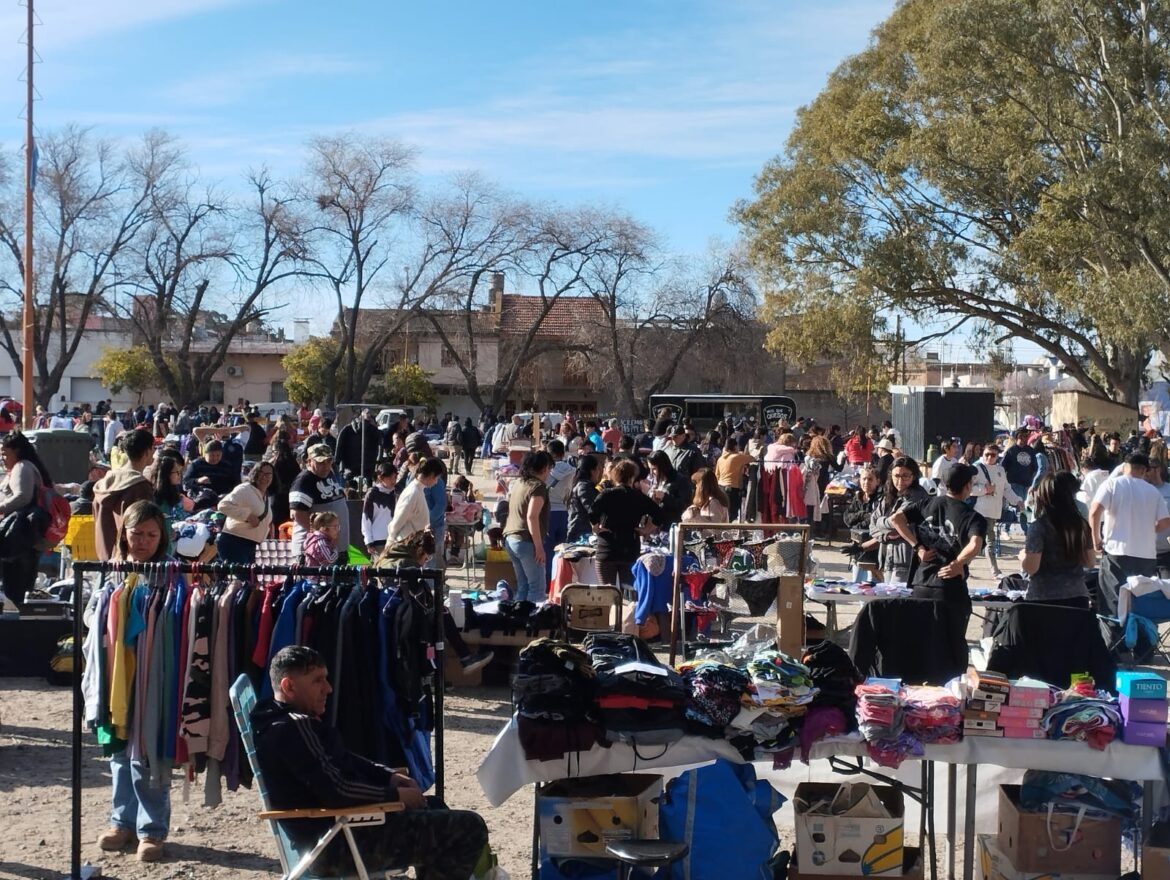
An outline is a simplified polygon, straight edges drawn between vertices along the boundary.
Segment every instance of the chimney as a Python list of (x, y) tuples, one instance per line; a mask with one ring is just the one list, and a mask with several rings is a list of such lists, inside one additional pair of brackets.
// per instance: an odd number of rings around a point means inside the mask
[(504, 273), (497, 271), (491, 274), (491, 285), (490, 289), (491, 299), (491, 311), (497, 314), (501, 314), (503, 302), (502, 299), (504, 292)]
[(306, 319), (297, 319), (293, 321), (293, 342), (298, 345), (306, 342), (311, 338), (310, 327), (310, 320)]

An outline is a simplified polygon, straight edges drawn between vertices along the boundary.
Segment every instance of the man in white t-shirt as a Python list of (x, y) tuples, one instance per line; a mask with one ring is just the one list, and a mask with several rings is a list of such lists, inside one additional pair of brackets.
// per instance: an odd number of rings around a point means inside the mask
[(1112, 476), (1099, 487), (1089, 509), (1089, 521), (1095, 549), (1101, 556), (1098, 581), (1098, 612), (1116, 617), (1119, 588), (1132, 575), (1154, 576), (1156, 569), (1156, 532), (1170, 528), (1170, 509), (1158, 490), (1144, 479), (1149, 466), (1149, 458), (1139, 452), (1126, 457), (1121, 476)]

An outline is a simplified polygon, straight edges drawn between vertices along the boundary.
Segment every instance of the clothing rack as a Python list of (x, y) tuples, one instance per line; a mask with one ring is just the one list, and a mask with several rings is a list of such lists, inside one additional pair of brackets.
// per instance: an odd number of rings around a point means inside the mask
[[(670, 543), (673, 555), (673, 579), (670, 624), (670, 643), (669, 664), (674, 667), (681, 639), (684, 656), (686, 644), (683, 624), (682, 571), (682, 558), (685, 547), (685, 534), (689, 532), (727, 531), (742, 532), (758, 531), (795, 533), (801, 536), (800, 565), (794, 577), (799, 577), (802, 590), (805, 578), (811, 526), (804, 524), (750, 523), (709, 523), (696, 521), (677, 524), (671, 528)], [(803, 601), (798, 611), (803, 619)]]
[(71, 866), (68, 880), (86, 880), (90, 873), (83, 873), (81, 864), (82, 760), (84, 702), (82, 688), (82, 656), (84, 602), (83, 595), (84, 574), (93, 572), (103, 576), (112, 573), (158, 573), (250, 578), (306, 578), (357, 579), (363, 583), (370, 577), (433, 582), (433, 637), (435, 649), (433, 758), (435, 773), (435, 793), (441, 800), (444, 792), (444, 759), (443, 702), (445, 685), (444, 676), (444, 579), (441, 571), (426, 569), (392, 569), (357, 566), (248, 565), (229, 563), (194, 563), (170, 561), (153, 563), (109, 562), (73, 562), (73, 643), (72, 647), (73, 695), (72, 765), (71, 782)]

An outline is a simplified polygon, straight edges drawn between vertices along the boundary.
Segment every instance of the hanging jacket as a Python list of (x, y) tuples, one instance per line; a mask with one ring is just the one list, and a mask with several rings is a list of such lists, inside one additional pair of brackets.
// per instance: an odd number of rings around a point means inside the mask
[(993, 633), (993, 643), (986, 667), (1014, 678), (1029, 676), (1063, 688), (1068, 686), (1070, 675), (1075, 672), (1089, 672), (1100, 689), (1114, 691), (1116, 664), (1105, 643), (1095, 614), (1089, 610), (1027, 602), (1014, 604), (1003, 614)]

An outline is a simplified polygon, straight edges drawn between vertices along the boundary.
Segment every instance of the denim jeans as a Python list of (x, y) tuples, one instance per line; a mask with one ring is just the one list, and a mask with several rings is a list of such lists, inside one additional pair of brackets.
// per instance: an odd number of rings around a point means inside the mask
[(426, 570), (445, 570), (446, 566), (445, 555), (445, 542), (446, 528), (445, 523), (441, 527), (433, 530), (436, 550), (434, 555), (422, 566)]
[(110, 823), (114, 827), (135, 832), (139, 839), (165, 840), (168, 834), (171, 810), (169, 782), (157, 787), (150, 784), (148, 771), (139, 760), (131, 761), (125, 751), (110, 757), (113, 808), (111, 812)]
[(534, 541), (521, 539), (518, 535), (510, 535), (505, 538), (505, 548), (513, 564), (517, 581), (516, 600), (538, 603), (546, 600), (548, 593), (544, 567), (536, 561)]
[(221, 532), (216, 541), (217, 554), (221, 562), (245, 565), (251, 565), (255, 563), (258, 546), (256, 542), (225, 532)]
[[(1010, 484), (1013, 493), (1022, 499), (1026, 500), (1029, 486), (1021, 484)], [(1028, 529), (1027, 517), (1024, 510), (1020, 510), (1018, 517), (1018, 521), (1022, 531), (1026, 537)]]
[(566, 542), (568, 538), (568, 510), (549, 510), (549, 516), (547, 533), (544, 540), (544, 547), (546, 559), (545, 564), (546, 583), (551, 582), (552, 576), (553, 549), (558, 545)]

